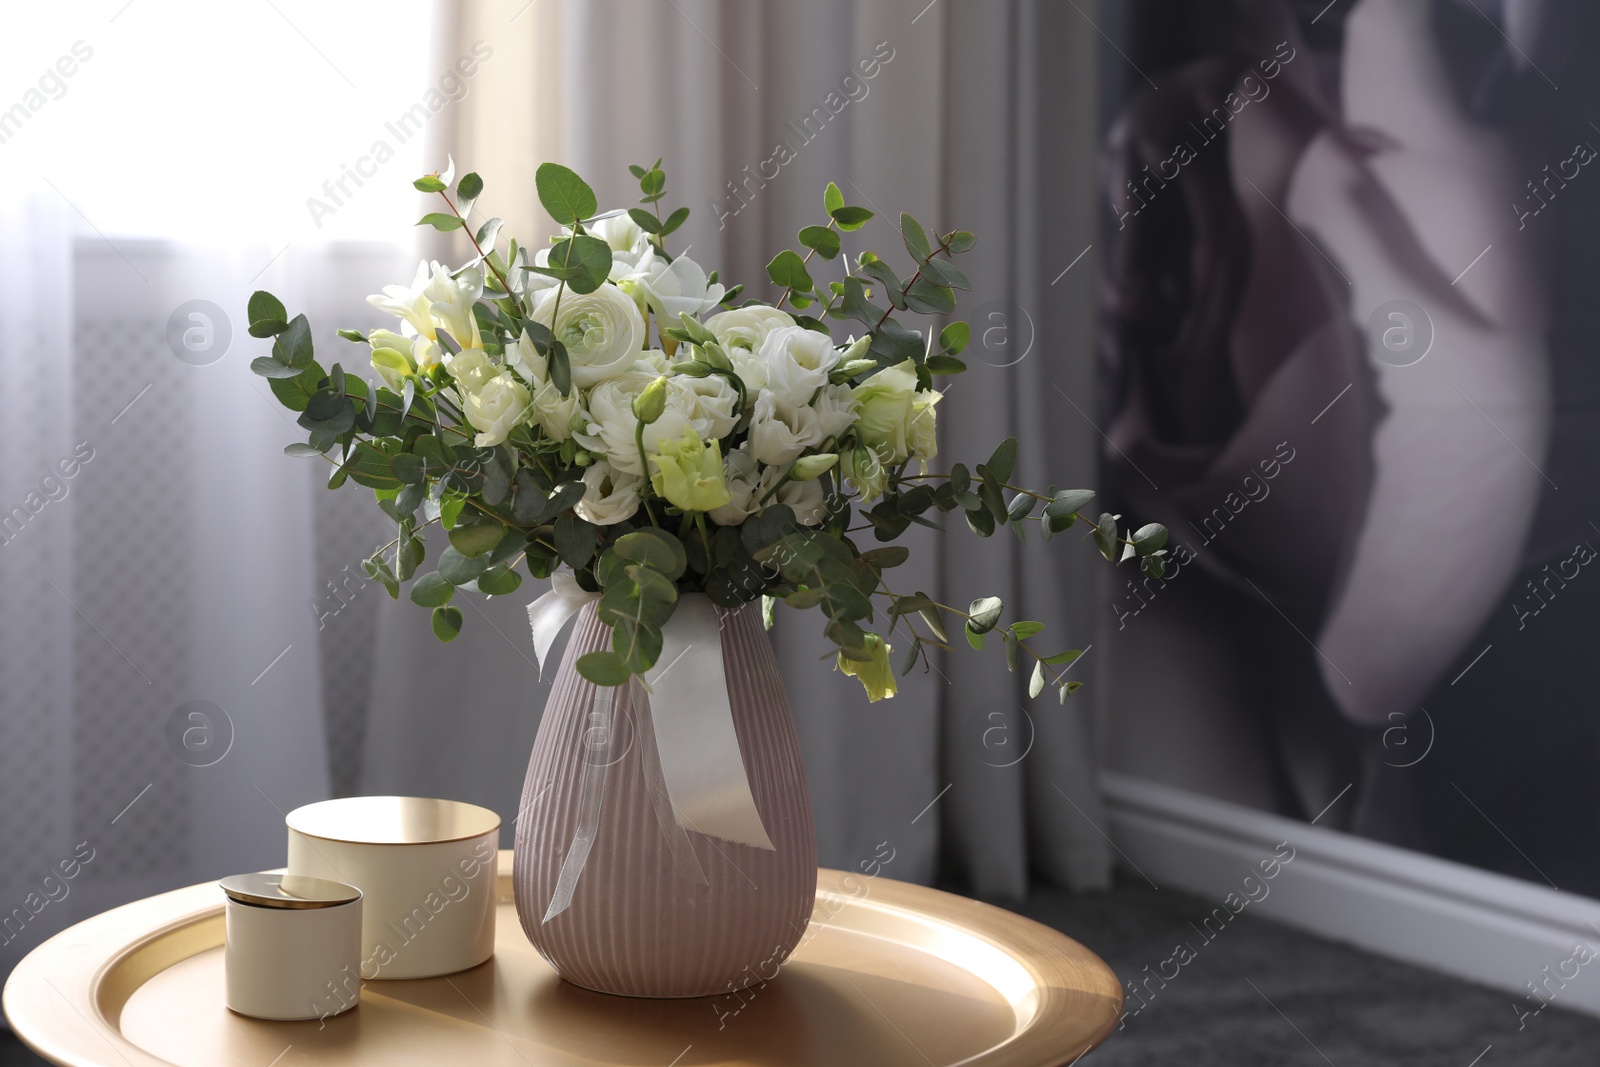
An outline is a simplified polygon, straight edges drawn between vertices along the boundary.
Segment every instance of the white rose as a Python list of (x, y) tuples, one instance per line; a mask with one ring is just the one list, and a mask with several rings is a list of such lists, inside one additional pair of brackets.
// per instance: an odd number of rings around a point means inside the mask
[(770, 390), (761, 390), (754, 405), (748, 443), (752, 456), (764, 464), (783, 465), (791, 463), (809, 446), (820, 443), (822, 439), (816, 412), (809, 406), (792, 404), (780, 398)]
[(514, 428), (526, 421), (529, 412), (530, 398), (527, 388), (510, 374), (502, 373), (485, 382), (475, 391), (467, 393), (464, 399), (465, 413), (468, 422), (479, 431), (475, 439), (475, 445), (480, 448), (501, 444)]
[(601, 460), (589, 465), (582, 477), (586, 487), (585, 495), (575, 506), (575, 511), (584, 520), (597, 525), (612, 525), (629, 519), (640, 507), (640, 488), (643, 483), (642, 477), (618, 472), (606, 461)]
[(724, 457), (725, 484), (730, 495), (730, 502), (706, 513), (716, 525), (731, 526), (740, 524), (749, 516), (756, 499), (755, 490), (760, 477), (760, 467), (749, 452), (747, 446), (741, 446), (728, 452)]
[(681, 312), (697, 317), (717, 305), (727, 290), (720, 284), (709, 284), (706, 272), (688, 256), (682, 254), (669, 262), (655, 250), (654, 246), (648, 246), (632, 270), (623, 276), (617, 283), (620, 288), (655, 312), (660, 319), (670, 324), (677, 324)]
[(579, 295), (565, 289), (549, 289), (537, 295), (532, 319), (546, 326), (567, 349), (572, 383), (579, 388), (588, 388), (626, 371), (638, 357), (645, 338), (645, 323), (634, 301), (613, 284), (603, 284), (592, 293)]
[(501, 373), (501, 369), (495, 366), (481, 348), (464, 349), (451, 357), (446, 364), (447, 369), (464, 395), (469, 395), (478, 391), (489, 381)]
[(554, 382), (546, 381), (533, 388), (531, 405), (534, 418), (543, 428), (547, 436), (556, 441), (565, 441), (588, 424), (588, 416), (583, 406), (583, 395), (575, 387), (564, 397)]
[(724, 348), (737, 360), (736, 349), (759, 352), (768, 335), (775, 329), (795, 326), (795, 320), (788, 314), (768, 305), (751, 305), (718, 313), (706, 320), (705, 324)]
[(839, 362), (840, 354), (828, 335), (797, 326), (776, 328), (765, 338), (760, 353), (767, 366), (768, 386), (783, 399), (798, 405), (808, 405), (816, 390), (827, 383), (828, 374)]
[[(574, 437), (587, 449), (604, 454), (613, 467), (627, 474), (644, 475), (636, 439), (637, 419), (632, 410), (633, 399), (661, 373), (651, 361), (639, 360), (624, 374), (600, 383), (588, 394), (588, 426)], [(643, 438), (646, 454), (658, 453), (661, 441), (679, 439), (690, 426), (707, 442), (726, 436), (738, 419), (737, 394), (728, 383), (676, 376), (667, 379), (666, 405), (659, 419), (644, 428)]]

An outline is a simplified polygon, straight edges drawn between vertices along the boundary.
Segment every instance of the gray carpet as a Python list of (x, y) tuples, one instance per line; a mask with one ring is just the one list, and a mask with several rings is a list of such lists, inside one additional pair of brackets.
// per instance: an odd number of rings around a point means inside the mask
[[(1152, 978), (1144, 1007), (1125, 1018), (1125, 1028), (1080, 1061), (1085, 1067), (1267, 1067), (1579, 1067), (1600, 1064), (1600, 1020), (1550, 1007), (1519, 1029), (1513, 997), (1303, 934), (1244, 912), (1207, 942), (1193, 927), (1210, 908), (1197, 898), (1124, 880), (1111, 894), (1081, 898), (1047, 890), (1008, 906), (1090, 945), (1126, 980), (1156, 972), (1182, 941), (1196, 953), (1164, 987)], [(29, 1067), (42, 1063), (8, 1034), (0, 1031), (0, 1067)]]

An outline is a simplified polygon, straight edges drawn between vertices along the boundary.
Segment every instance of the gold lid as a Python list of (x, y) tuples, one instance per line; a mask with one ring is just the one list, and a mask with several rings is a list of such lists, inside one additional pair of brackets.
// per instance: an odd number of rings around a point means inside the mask
[(222, 879), (219, 885), (231, 900), (247, 905), (287, 909), (311, 909), (338, 906), (359, 900), (362, 895), (359, 890), (346, 884), (324, 879), (271, 872), (256, 872), (235, 875)]
[(286, 824), (292, 830), (308, 836), (334, 841), (368, 844), (423, 844), (467, 840), (497, 831), (502, 821), (497, 813), (485, 808), (464, 802), (427, 798), (384, 796), (370, 796), (334, 799), (303, 806), (286, 815)]

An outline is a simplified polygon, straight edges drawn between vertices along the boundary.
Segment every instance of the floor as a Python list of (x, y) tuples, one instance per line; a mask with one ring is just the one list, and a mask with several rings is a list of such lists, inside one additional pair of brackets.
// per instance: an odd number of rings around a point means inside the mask
[[(1093, 946), (1125, 981), (1163, 969), (1172, 975), (1175, 945), (1186, 943), (1192, 952), (1170, 981), (1148, 978), (1143, 1006), (1132, 999), (1122, 1030), (1080, 1061), (1086, 1067), (1178, 1065), (1185, 1067), (1436, 1067), (1591, 1067), (1600, 1062), (1600, 1020), (1550, 1007), (1520, 1022), (1513, 997), (1303, 934), (1244, 912), (1208, 941), (1194, 928), (1211, 906), (1194, 897), (1125, 880), (1112, 893), (1082, 898), (1045, 890), (1012, 908)], [(24, 1067), (43, 1063), (0, 1030), (0, 1067)]]

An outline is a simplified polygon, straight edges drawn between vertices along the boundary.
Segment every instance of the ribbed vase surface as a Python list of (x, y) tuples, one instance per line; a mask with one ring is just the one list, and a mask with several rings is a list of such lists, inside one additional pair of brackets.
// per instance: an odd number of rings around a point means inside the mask
[[(610, 646), (611, 635), (590, 604), (579, 610), (535, 740), (517, 821), (514, 880), (517, 910), (528, 938), (564, 979), (606, 993), (647, 997), (688, 997), (726, 993), (771, 978), (802, 936), (812, 911), (816, 882), (815, 828), (800, 748), (778, 666), (755, 604), (723, 615), (721, 632), (723, 661), (733, 719), (752, 795), (775, 852), (687, 831), (705, 885), (686, 875), (682, 858), (675, 859), (645, 778), (648, 738), (640, 738), (646, 696), (638, 686), (617, 687), (609, 732), (595, 718), (597, 687), (577, 674), (578, 657)], [(565, 861), (579, 830), (586, 766), (589, 777), (604, 772), (598, 824), (569, 906), (545, 921)], [(669, 670), (657, 686), (672, 685)]]

